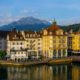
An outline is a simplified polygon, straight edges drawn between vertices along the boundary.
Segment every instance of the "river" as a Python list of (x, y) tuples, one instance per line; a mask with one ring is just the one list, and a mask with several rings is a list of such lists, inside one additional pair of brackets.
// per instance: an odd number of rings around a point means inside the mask
[(65, 64), (51, 65), (41, 65), (37, 66), (25, 67), (14, 67), (0, 66), (0, 80), (80, 80), (80, 65), (78, 64), (74, 64), (70, 63), (72, 64)]

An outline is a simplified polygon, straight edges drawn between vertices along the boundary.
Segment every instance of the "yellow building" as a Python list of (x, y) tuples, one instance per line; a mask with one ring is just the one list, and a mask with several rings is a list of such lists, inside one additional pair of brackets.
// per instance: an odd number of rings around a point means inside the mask
[(68, 47), (70, 48), (68, 49), (72, 51), (68, 51), (76, 55), (79, 55), (76, 53), (80, 53), (80, 31), (74, 32), (72, 30), (70, 34), (69, 32), (68, 40), (69, 38), (68, 44), (70, 45)]
[(43, 56), (47, 58), (52, 58), (65, 57), (67, 56), (67, 51), (68, 47), (67, 42), (68, 44), (67, 39), (67, 33), (65, 32), (57, 26), (55, 20), (52, 25), (46, 29), (43, 30), (42, 42), (44, 43), (42, 44), (43, 50)]

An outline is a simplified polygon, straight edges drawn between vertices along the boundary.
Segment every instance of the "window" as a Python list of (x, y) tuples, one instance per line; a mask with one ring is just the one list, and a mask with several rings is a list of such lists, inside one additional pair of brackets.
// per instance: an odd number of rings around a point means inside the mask
[(52, 43), (50, 46), (51, 47), (53, 47)]
[(29, 45), (30, 44), (27, 44), (27, 48)]
[(40, 49), (40, 47), (37, 48)]
[(29, 40), (26, 41), (29, 42)]
[(22, 39), (22, 37), (19, 38)]
[(40, 43), (37, 44), (40, 45)]
[(40, 35), (37, 36), (40, 37)]
[(21, 42), (20, 44), (22, 45), (24, 43)]
[(16, 48), (12, 47), (12, 51), (13, 50)]
[(19, 48), (22, 50), (22, 47)]
[(18, 43), (17, 44), (18, 46)]
[(15, 43), (12, 44), (15, 45)]
[(40, 39), (37, 40), (40, 41)]
[(29, 34), (27, 34), (26, 37), (29, 37)]
[(30, 34), (30, 37), (32, 37), (32, 34)]
[(56, 43), (56, 40), (53, 40), (53, 43)]
[(52, 40), (50, 40), (50, 43), (52, 43)]
[(33, 34), (33, 37), (35, 37), (35, 34)]
[(52, 35), (52, 32), (49, 32), (50, 35)]

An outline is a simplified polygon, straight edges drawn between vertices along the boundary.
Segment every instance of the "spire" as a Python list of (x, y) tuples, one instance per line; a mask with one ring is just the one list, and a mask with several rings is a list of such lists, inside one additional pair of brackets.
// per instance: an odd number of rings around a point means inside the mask
[(56, 25), (56, 21), (54, 17), (54, 20), (52, 22), (53, 25)]

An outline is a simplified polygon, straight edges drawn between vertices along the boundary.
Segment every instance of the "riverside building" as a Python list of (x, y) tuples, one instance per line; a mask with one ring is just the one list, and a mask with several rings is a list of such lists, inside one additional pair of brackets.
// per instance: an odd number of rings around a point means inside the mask
[(62, 29), (57, 26), (56, 21), (54, 21), (52, 25), (46, 29), (43, 30), (43, 37), (42, 35), (43, 47), (42, 45), (43, 49), (43, 53), (44, 57), (49, 58), (56, 58), (67, 57), (67, 53), (68, 55), (67, 51), (68, 47), (67, 42), (68, 44), (67, 40), (68, 41), (67, 37), (67, 33), (62, 30)]
[(42, 57), (47, 58), (58, 58), (67, 57), (68, 55), (68, 36), (67, 32), (64, 32), (56, 23), (56, 21), (54, 21), (52, 25), (47, 28), (42, 30), (39, 32), (33, 31), (35, 32), (31, 31), (19, 31), (14, 29), (7, 34), (7, 42), (6, 40), (7, 44), (6, 42), (7, 48), (6, 46), (7, 50), (6, 48), (7, 55), (9, 55), (11, 59), (15, 60), (16, 59), (20, 60), (22, 59), (26, 60), (24, 59), (33, 59), (37, 58), (37, 59)]
[(16, 31), (14, 28), (12, 31), (8, 33), (7, 38), (7, 55), (10, 56), (10, 57), (12, 60), (16, 60), (19, 59), (17, 60), (26, 59), (27, 58), (26, 49), (25, 41), (24, 36), (23, 37), (20, 31)]
[(9, 33), (7, 36), (7, 55), (9, 55), (12, 60), (24, 60), (30, 58), (40, 58), (42, 55), (42, 37), (40, 36), (42, 36), (40, 32), (25, 31), (16, 31), (15, 29), (10, 32)]
[(80, 55), (80, 28), (78, 31), (74, 32), (73, 32), (72, 28), (69, 32), (68, 37), (68, 48), (70, 49), (67, 51), (73, 55)]

